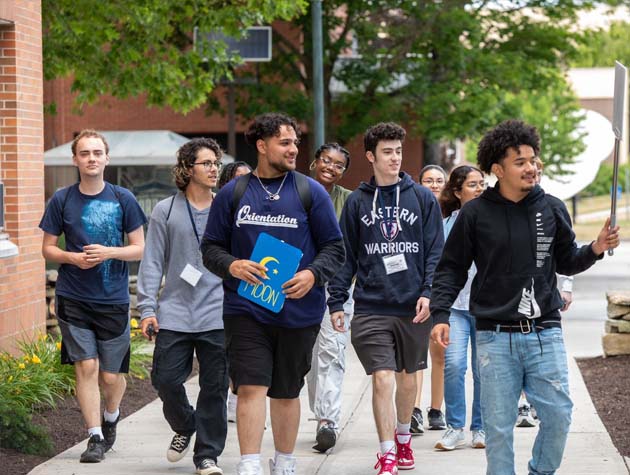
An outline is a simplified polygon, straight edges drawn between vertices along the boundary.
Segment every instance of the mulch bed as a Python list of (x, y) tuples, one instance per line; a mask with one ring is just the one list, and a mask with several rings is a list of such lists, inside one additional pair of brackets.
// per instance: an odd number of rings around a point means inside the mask
[[(46, 429), (51, 436), (54, 446), (54, 455), (60, 453), (75, 445), (87, 437), (86, 431), (78, 403), (74, 397), (69, 396), (58, 402), (57, 407), (38, 412), (33, 418), (34, 422)], [(142, 380), (136, 379), (128, 379), (127, 389), (121, 405), (121, 412), (124, 418), (157, 398), (157, 394), (149, 379)], [(23, 454), (16, 451), (0, 448), (0, 475), (26, 475), (36, 466), (46, 461), (50, 457)]]
[(603, 422), (612, 439), (613, 443), (621, 454), (626, 457), (630, 457), (630, 411), (627, 406), (630, 395), (630, 355), (623, 355), (604, 358), (601, 357), (577, 360), (581, 372), (598, 414)]

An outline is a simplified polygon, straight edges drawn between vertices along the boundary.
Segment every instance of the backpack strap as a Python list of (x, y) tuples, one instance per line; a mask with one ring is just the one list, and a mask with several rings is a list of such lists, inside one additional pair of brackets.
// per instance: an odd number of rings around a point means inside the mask
[(177, 193), (175, 193), (172, 197), (169, 208), (167, 214), (165, 223), (167, 224), (171, 214), (173, 208), (175, 197), (176, 199)]
[(312, 207), (312, 198), (311, 194), (310, 185), (307, 177), (303, 174), (298, 172), (294, 172), (295, 182), (296, 188), (302, 204), (308, 216), (310, 216), (310, 212)]
[(235, 214), (241, 199), (245, 192), (251, 179), (252, 173), (247, 174), (242, 176), (237, 179), (235, 186), (233, 190), (231, 205), (231, 215), (234, 217)]

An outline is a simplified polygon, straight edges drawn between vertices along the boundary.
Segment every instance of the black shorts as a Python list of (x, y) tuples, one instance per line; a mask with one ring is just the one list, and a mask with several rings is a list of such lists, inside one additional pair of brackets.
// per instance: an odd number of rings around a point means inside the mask
[(290, 328), (278, 327), (260, 323), (250, 316), (236, 315), (225, 315), (224, 322), (227, 355), (229, 363), (229, 372), (234, 392), (238, 394), (238, 387), (242, 385), (263, 386), (269, 388), (267, 394), (270, 398), (283, 399), (296, 399), (304, 385), (304, 377), (310, 370), (313, 347), (321, 325), (315, 325), (303, 328)]
[(56, 299), (57, 318), (62, 336), (61, 360), (62, 364), (71, 364), (77, 361), (99, 358), (99, 370), (114, 373), (127, 373), (129, 369), (130, 349), (130, 331), (129, 304), (101, 304), (71, 299), (57, 294)]
[(422, 323), (413, 323), (413, 316), (408, 317), (390, 316), (367, 314), (360, 314), (353, 317), (351, 324), (351, 341), (359, 359), (368, 375), (378, 370), (392, 370), (398, 372), (405, 370), (408, 374), (427, 368), (427, 356), (432, 323), (431, 318)]

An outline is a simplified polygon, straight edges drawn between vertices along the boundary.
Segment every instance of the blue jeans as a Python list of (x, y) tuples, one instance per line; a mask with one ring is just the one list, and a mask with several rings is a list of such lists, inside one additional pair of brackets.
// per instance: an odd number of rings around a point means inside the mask
[(450, 343), (446, 350), (445, 357), (444, 382), (444, 396), (446, 408), (446, 421), (449, 426), (459, 429), (465, 426), (466, 412), (465, 377), (467, 371), (468, 355), (468, 343), (470, 338), (471, 352), (471, 362), (474, 385), (473, 396), (471, 430), (478, 430), (483, 429), (480, 401), (480, 384), (477, 361), (477, 353), (475, 333), (475, 318), (467, 311), (452, 309), (449, 320), (450, 326)]
[(552, 328), (527, 334), (487, 331), (477, 331), (477, 344), (478, 360), (481, 383), (481, 404), (486, 437), (487, 475), (514, 475), (513, 432), (518, 413), (518, 399), (523, 388), (528, 400), (536, 409), (540, 424), (528, 468), (530, 475), (553, 475), (560, 465), (569, 429), (573, 404), (569, 396), (567, 360), (561, 328)]

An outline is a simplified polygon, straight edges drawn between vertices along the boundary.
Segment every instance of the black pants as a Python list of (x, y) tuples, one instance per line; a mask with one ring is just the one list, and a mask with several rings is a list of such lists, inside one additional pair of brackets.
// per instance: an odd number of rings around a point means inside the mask
[[(228, 384), (227, 361), (224, 346), (224, 330), (219, 330), (197, 333), (187, 333), (164, 330), (160, 330), (157, 335), (153, 359), (152, 383), (163, 403), (163, 413), (172, 430), (183, 435), (191, 435), (197, 433), (194, 449), (193, 463), (198, 464), (202, 459), (210, 458), (216, 461), (224, 449), (227, 431), (226, 401)], [(194, 353), (196, 353), (199, 364), (199, 380), (200, 390), (195, 410), (190, 404), (184, 386), (186, 379), (191, 373)]]

